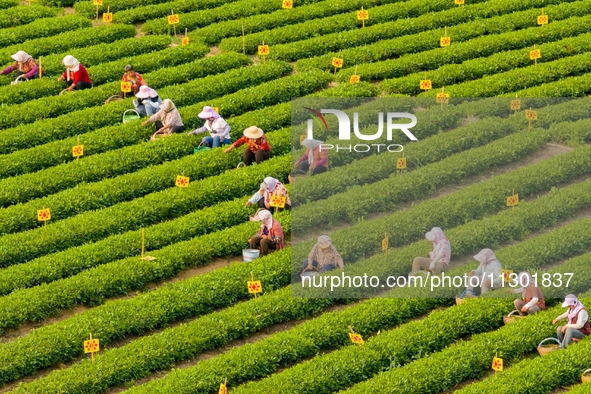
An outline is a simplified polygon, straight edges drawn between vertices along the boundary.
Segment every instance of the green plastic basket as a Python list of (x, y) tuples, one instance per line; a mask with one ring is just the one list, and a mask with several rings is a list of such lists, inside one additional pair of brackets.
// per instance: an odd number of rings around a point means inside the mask
[[(127, 123), (131, 121), (140, 119), (141, 118), (138, 112), (132, 109), (125, 111), (122, 117), (122, 121), (123, 123)], [(128, 113), (128, 112), (133, 112), (129, 114)]]
[(203, 143), (200, 143), (198, 147), (194, 148), (194, 154), (196, 154), (200, 152), (207, 151), (213, 149), (208, 146), (203, 145)]

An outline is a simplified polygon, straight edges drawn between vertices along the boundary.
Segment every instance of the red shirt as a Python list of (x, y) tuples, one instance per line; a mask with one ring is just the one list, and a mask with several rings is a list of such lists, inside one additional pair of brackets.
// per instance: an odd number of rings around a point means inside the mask
[(144, 81), (142, 77), (139, 73), (136, 72), (134, 73), (135, 77), (135, 82), (131, 80), (130, 79), (127, 73), (125, 73), (122, 77), (122, 81), (125, 82), (132, 82), (132, 85), (138, 84), (136, 85), (141, 86), (144, 84)]
[[(79, 82), (84, 82), (91, 83), (91, 81), (88, 73), (84, 66), (80, 64), (77, 71), (75, 72), (70, 72), (72, 79), (72, 81), (75, 85)], [(67, 79), (67, 69), (63, 74), (62, 76), (66, 79)]]
[(256, 152), (258, 150), (270, 151), (271, 149), (266, 139), (266, 138), (265, 134), (261, 137), (261, 141), (258, 145), (255, 140), (250, 139), (244, 136), (237, 140), (233, 145), (235, 147), (241, 146), (242, 144), (247, 143), (249, 148), (252, 152)]

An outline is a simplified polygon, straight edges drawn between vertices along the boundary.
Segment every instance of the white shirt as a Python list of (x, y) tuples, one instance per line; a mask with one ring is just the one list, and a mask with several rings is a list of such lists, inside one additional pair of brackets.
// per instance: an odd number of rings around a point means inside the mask
[(500, 279), (501, 271), (501, 266), (500, 262), (496, 261), (492, 261), (487, 264), (480, 264), (479, 266), (474, 272), (475, 275), (481, 278), (484, 278), (484, 281), (490, 280), (492, 275), (492, 279), (491, 287), (501, 287), (501, 277)]
[(220, 117), (214, 120), (210, 126), (209, 121), (205, 122), (204, 126), (198, 129), (194, 130), (191, 134), (199, 134), (204, 132), (208, 130), (212, 138), (218, 136), (222, 139), (230, 138), (230, 127), (226, 121)]
[[(570, 328), (577, 329), (581, 329), (589, 319), (589, 315), (587, 311), (585, 310), (581, 310), (578, 314), (577, 324), (565, 324), (565, 327)], [(568, 319), (568, 309), (565, 313), (557, 317), (556, 320), (559, 320)]]

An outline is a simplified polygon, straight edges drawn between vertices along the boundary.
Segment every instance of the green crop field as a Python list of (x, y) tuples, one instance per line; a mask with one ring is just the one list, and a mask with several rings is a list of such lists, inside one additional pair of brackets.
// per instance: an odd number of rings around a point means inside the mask
[[(591, 99), (591, 0), (466, 0), (461, 6), (455, 0), (292, 0), (239, 0), (0, 0), (0, 63), (8, 68), (13, 54), (22, 49), (42, 63), (43, 77), (14, 84), (15, 74), (0, 76), (0, 393), (90, 394), (218, 393), (223, 382), (231, 394), (426, 393), (591, 393), (591, 383), (582, 383), (582, 373), (591, 367), (591, 341), (587, 338), (542, 357), (536, 349), (542, 340), (556, 335), (552, 320), (565, 311), (559, 303), (570, 292), (591, 307)], [(484, 248), (493, 248), (504, 269), (552, 274), (574, 273), (568, 289), (544, 289), (548, 309), (506, 325), (502, 319), (513, 310), (513, 296), (502, 290), (457, 304), (454, 298), (424, 288), (355, 291), (335, 297), (299, 297), (292, 264), (301, 265), (319, 235), (328, 233), (343, 259), (346, 275), (406, 276), (415, 257), (428, 255), (432, 244), (423, 237), (434, 226), (443, 228), (453, 247), (449, 275), (462, 275), (477, 266), (472, 256)], [(308, 116), (291, 107), (294, 97), (337, 105), (345, 97), (352, 103), (344, 112), (357, 112), (365, 128), (376, 121), (365, 110), (391, 111), (383, 99), (416, 116), (416, 143), (396, 134), (391, 142), (403, 145), (407, 169), (397, 170), (398, 154), (329, 152), (330, 171), (288, 184), (294, 157), (303, 153), (292, 125), (303, 126)], [(120, 79), (128, 63), (164, 98), (174, 101), (186, 126), (185, 132), (152, 141), (153, 125), (121, 121), (125, 111), (134, 107), (130, 96), (106, 102), (121, 91)], [(256, 208), (244, 205), (268, 175), (286, 183), (294, 209), (273, 213), (284, 229), (286, 248), (245, 263), (241, 253), (261, 224), (248, 220)], [(203, 123), (197, 116), (204, 106), (217, 107), (230, 126), (233, 142), (252, 124), (264, 129), (273, 152), (269, 161), (241, 167), (242, 149), (194, 152), (202, 137), (185, 135)], [(93, 88), (64, 93), (62, 58), (72, 54), (88, 69)], [(99, 338), (100, 352), (85, 354), (84, 341)], [(253, 297), (245, 284), (253, 278), (261, 281), (262, 292)], [(492, 371), (493, 356), (503, 358), (504, 371)], [(337, 145), (337, 134), (322, 132), (318, 138)], [(188, 188), (174, 185), (179, 174), (190, 178)], [(507, 208), (507, 196), (519, 194), (518, 206)], [(354, 345), (348, 334), (354, 329), (365, 341)], [(37, 211), (50, 210), (51, 220), (40, 222)], [(73, 157), (72, 148), (83, 144), (83, 156)], [(526, 111), (536, 111), (537, 120), (527, 121)], [(510, 108), (514, 99), (522, 100), (518, 112)], [(367, 20), (357, 18), (360, 10), (367, 10)], [(168, 24), (172, 14), (178, 15), (178, 24)], [(537, 24), (540, 15), (547, 16), (548, 24)], [(442, 46), (441, 37), (450, 37), (450, 46)], [(387, 253), (381, 246), (388, 233)], [(333, 118), (326, 130), (337, 128)], [(268, 55), (258, 54), (268, 44)]]

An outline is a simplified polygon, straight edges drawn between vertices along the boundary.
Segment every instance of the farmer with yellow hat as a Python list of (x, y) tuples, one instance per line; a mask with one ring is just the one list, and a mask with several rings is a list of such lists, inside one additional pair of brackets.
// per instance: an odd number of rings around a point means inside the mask
[(233, 149), (246, 143), (248, 145), (243, 154), (243, 161), (248, 167), (254, 160), (258, 164), (270, 158), (271, 149), (264, 134), (263, 130), (255, 126), (252, 126), (244, 130), (242, 137), (232, 144), (229, 148), (225, 149), (225, 153), (229, 153)]

